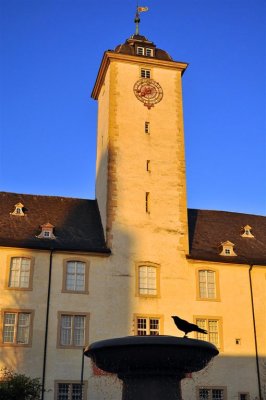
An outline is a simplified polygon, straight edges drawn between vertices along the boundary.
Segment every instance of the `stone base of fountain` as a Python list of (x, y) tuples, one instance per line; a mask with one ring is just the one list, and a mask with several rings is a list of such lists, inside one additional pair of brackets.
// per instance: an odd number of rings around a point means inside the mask
[(211, 359), (219, 353), (216, 347), (212, 344), (208, 342), (200, 340), (170, 336), (131, 336), (100, 341), (94, 343), (86, 348), (84, 354), (92, 359), (97, 367), (107, 372), (116, 374), (123, 382), (122, 400), (143, 400), (149, 398), (156, 400), (181, 400), (180, 382), (187, 374), (201, 370), (208, 364)]

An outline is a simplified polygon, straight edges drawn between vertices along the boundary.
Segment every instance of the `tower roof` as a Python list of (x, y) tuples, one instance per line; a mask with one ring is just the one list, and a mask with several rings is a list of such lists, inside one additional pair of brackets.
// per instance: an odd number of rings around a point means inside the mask
[[(144, 36), (138, 34), (134, 34), (123, 43), (119, 45), (115, 48), (114, 52), (124, 54), (137, 56), (147, 58), (152, 58), (171, 61), (172, 57), (164, 50), (157, 48), (155, 44)], [(138, 50), (138, 48), (151, 49), (152, 53), (144, 51), (142, 55)]]

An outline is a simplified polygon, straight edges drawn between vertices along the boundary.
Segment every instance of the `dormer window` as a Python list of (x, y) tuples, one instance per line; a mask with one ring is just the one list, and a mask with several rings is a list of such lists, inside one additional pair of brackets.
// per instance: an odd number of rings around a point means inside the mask
[(153, 49), (149, 48), (146, 48), (146, 56), (151, 57), (153, 57), (154, 53), (153, 55)]
[(251, 231), (252, 229), (252, 227), (248, 225), (244, 226), (242, 229), (241, 236), (244, 237), (250, 238), (254, 238), (254, 236)]
[(23, 211), (24, 205), (21, 203), (17, 203), (15, 206), (15, 210), (11, 213), (9, 214), (19, 216), (23, 216), (26, 214)]
[(138, 46), (136, 50), (137, 55), (145, 56), (149, 57), (153, 57), (154, 53), (154, 50), (151, 48), (140, 47)]
[(144, 47), (137, 47), (137, 55), (144, 55)]
[(228, 241), (221, 243), (222, 250), (219, 255), (224, 256), (237, 256), (237, 255), (234, 251), (234, 244), (232, 242)]
[(43, 239), (54, 239), (56, 238), (54, 234), (54, 226), (48, 222), (48, 223), (41, 225), (42, 232), (36, 237)]

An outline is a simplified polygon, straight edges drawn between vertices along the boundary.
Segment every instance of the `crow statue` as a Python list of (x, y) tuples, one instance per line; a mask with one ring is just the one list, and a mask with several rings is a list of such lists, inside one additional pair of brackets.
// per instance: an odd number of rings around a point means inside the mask
[(187, 337), (187, 334), (190, 332), (195, 331), (201, 333), (207, 334), (208, 333), (206, 330), (202, 329), (195, 324), (190, 323), (185, 320), (182, 319), (177, 316), (172, 316), (172, 317), (177, 328), (185, 333), (184, 337)]

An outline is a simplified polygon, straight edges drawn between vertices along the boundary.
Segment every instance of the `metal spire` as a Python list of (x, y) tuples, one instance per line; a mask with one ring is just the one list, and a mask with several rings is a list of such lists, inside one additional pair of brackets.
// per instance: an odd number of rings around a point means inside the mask
[(136, 9), (136, 13), (134, 21), (136, 25), (135, 32), (136, 35), (139, 35), (139, 26), (140, 20), (138, 8), (140, 7), (138, 7), (138, 3), (137, 1)]
[(148, 11), (148, 7), (144, 6), (146, 7), (139, 7), (138, 2), (138, 0), (137, 0), (136, 9), (136, 13), (134, 21), (136, 25), (135, 35), (139, 35), (139, 28), (140, 18), (139, 13)]

